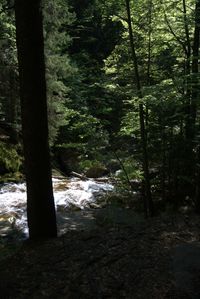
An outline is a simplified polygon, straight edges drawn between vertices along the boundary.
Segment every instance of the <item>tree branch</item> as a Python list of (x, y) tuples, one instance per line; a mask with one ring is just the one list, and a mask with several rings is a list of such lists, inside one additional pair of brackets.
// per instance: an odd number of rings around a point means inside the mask
[(113, 16), (115, 16), (119, 18), (121, 20), (126, 21), (124, 22), (128, 23), (128, 19), (115, 13)]
[(187, 1), (183, 0), (183, 11), (184, 25), (185, 33), (187, 44), (187, 55), (190, 60), (191, 52), (190, 36), (189, 30), (187, 17), (187, 13), (186, 2)]
[(165, 20), (170, 32), (175, 38), (177, 41), (182, 47), (186, 55), (188, 55), (188, 51), (186, 46), (185, 45), (185, 44), (174, 31), (168, 19), (164, 8), (164, 16)]

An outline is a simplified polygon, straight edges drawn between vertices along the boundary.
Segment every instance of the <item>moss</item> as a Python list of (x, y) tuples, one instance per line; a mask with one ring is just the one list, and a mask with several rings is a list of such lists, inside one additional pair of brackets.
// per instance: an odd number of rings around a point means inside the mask
[(9, 173), (2, 175), (0, 175), (0, 183), (7, 183), (11, 182), (18, 183), (23, 182), (25, 179), (23, 174), (19, 172), (14, 172), (16, 173)]
[(7, 173), (13, 173), (18, 172), (22, 163), (22, 159), (18, 153), (17, 150), (16, 146), (9, 144), (8, 144), (4, 142), (0, 142), (0, 174), (3, 175)]
[(97, 160), (85, 159), (79, 162), (79, 166), (81, 170), (86, 171), (91, 168), (93, 167), (97, 167), (102, 168), (102, 167), (106, 168), (105, 167), (100, 161)]

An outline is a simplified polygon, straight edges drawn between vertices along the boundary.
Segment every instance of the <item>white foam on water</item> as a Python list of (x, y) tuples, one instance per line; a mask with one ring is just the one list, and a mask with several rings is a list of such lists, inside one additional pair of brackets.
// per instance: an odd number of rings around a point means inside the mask
[[(53, 179), (54, 195), (55, 202), (57, 213), (64, 213), (65, 210), (68, 211), (72, 208), (82, 209), (90, 207), (90, 204), (95, 202), (97, 197), (101, 194), (114, 190), (112, 184), (95, 182), (94, 180), (89, 180), (83, 181), (77, 178), (73, 178), (69, 180), (61, 179)], [(6, 184), (0, 188), (0, 237), (1, 235), (1, 229), (3, 230), (5, 223), (10, 226), (11, 231), (15, 227), (27, 235), (28, 233), (27, 225), (26, 208), (26, 187), (25, 183), (18, 184), (10, 183)]]

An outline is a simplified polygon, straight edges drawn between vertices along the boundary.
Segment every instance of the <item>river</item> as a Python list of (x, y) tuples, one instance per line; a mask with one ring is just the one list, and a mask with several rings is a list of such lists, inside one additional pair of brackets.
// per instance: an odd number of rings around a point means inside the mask
[[(53, 178), (53, 185), (59, 235), (69, 229), (80, 229), (84, 226), (87, 226), (91, 224), (92, 216), (91, 210), (95, 208), (101, 207), (103, 195), (112, 191), (114, 187), (110, 183), (99, 182), (92, 179), (84, 180), (76, 178), (59, 179)], [(0, 191), (0, 238), (8, 238), (16, 235), (20, 238), (27, 238), (28, 234), (26, 210), (26, 187), (25, 183), (21, 183), (17, 184), (13, 183), (9, 183), (1, 186)]]

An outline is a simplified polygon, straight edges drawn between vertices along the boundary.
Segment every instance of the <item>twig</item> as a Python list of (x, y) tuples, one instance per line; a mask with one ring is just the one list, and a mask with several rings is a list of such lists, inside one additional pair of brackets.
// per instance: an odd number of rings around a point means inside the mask
[(164, 12), (165, 20), (168, 27), (171, 33), (175, 38), (177, 41), (182, 47), (186, 55), (188, 54), (188, 51), (186, 47), (184, 42), (177, 36), (172, 27), (168, 19), (165, 10)]
[(116, 156), (116, 158), (119, 162), (122, 169), (125, 175), (126, 179), (132, 190), (133, 190), (133, 188), (127, 172), (122, 161), (121, 160), (118, 156), (116, 152), (117, 151), (113, 151), (115, 156)]

